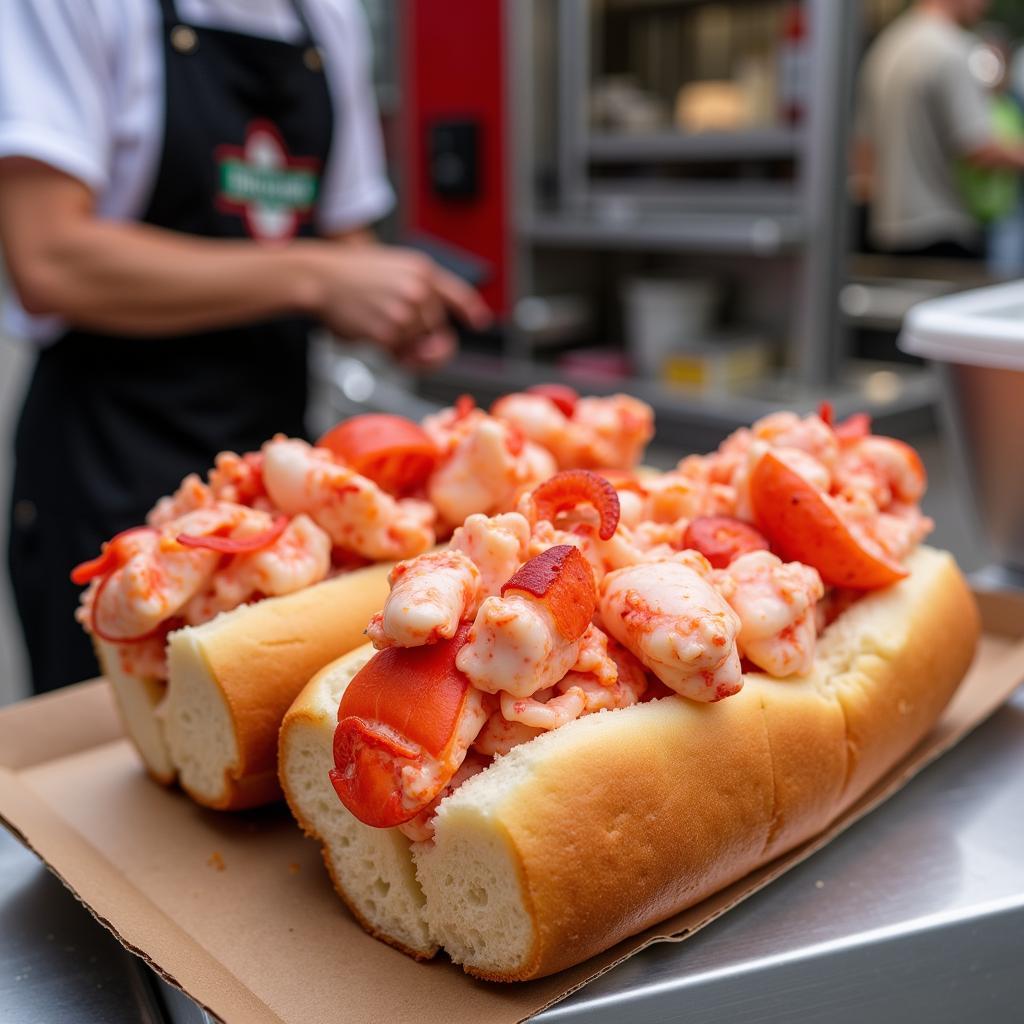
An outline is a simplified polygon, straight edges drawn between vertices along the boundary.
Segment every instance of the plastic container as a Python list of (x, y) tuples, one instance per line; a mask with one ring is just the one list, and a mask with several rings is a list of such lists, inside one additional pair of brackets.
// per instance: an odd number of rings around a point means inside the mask
[(709, 279), (634, 278), (626, 281), (623, 292), (625, 321), (628, 344), (636, 369), (648, 377), (659, 377), (667, 356), (693, 345), (707, 336), (716, 309), (719, 293), (717, 283)]
[(938, 368), (943, 384), (945, 412), (952, 429), (958, 462), (975, 507), (997, 559), (1014, 569), (1024, 569), (1024, 281), (927, 300), (912, 308), (905, 318), (899, 346), (903, 351), (930, 359)]
[(710, 337), (686, 350), (669, 355), (664, 362), (663, 379), (667, 385), (700, 394), (724, 394), (750, 383), (763, 375), (768, 368), (770, 360), (770, 347), (763, 337), (748, 335), (725, 334), (715, 337)]

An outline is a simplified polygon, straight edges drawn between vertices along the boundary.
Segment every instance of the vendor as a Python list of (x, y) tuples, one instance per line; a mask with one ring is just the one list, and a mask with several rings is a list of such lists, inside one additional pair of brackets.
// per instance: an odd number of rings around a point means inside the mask
[(224, 449), (252, 450), (275, 432), (302, 435), (307, 394), (307, 333), (314, 320), (343, 338), (370, 339), (408, 360), (433, 364), (454, 350), (448, 313), (481, 327), (489, 314), (475, 291), (416, 252), (377, 245), (367, 227), (392, 204), (370, 85), (368, 37), (356, 0), (4, 0), (0, 7), (0, 235), (14, 294), (6, 311), (6, 331), (37, 345), (38, 357), (17, 430), (10, 539), (10, 569), (37, 692), (94, 674), (92, 653), (73, 617), (78, 596), (67, 573), (117, 531), (140, 523), (153, 501)]
[(982, 227), (970, 211), (961, 187), (961, 165), (1024, 171), (1024, 144), (999, 137), (994, 129), (991, 102), (982, 79), (972, 70), (972, 58), (980, 41), (966, 30), (979, 21), (988, 6), (987, 0), (919, 0), (881, 32), (866, 55), (861, 72), (855, 146), (855, 178), (860, 196), (870, 203), (869, 238), (876, 247), (892, 254), (952, 258), (978, 257), (983, 254)]

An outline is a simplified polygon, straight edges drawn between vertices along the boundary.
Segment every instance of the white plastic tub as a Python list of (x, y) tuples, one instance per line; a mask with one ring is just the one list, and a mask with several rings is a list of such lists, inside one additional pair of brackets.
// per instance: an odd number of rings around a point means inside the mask
[(1009, 566), (1024, 570), (1024, 280), (928, 300), (912, 308), (905, 317), (899, 345), (902, 350), (932, 360), (939, 369), (944, 385), (945, 411), (953, 433), (964, 480), (997, 559)]
[(634, 278), (627, 281), (623, 289), (624, 315), (628, 346), (636, 367), (643, 375), (653, 378), (661, 377), (665, 359), (673, 353), (687, 349), (706, 336), (714, 318), (719, 292), (716, 281), (700, 278)]

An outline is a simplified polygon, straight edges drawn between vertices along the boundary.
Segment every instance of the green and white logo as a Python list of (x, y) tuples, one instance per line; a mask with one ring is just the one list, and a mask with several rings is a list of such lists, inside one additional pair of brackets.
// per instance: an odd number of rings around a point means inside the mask
[(222, 146), (217, 149), (218, 188), (217, 205), (222, 211), (242, 216), (250, 236), (265, 241), (281, 241), (294, 237), (300, 222), (310, 216), (317, 197), (321, 163), (315, 159), (290, 157), (276, 126), (269, 122), (258, 120), (248, 124), (244, 146)]

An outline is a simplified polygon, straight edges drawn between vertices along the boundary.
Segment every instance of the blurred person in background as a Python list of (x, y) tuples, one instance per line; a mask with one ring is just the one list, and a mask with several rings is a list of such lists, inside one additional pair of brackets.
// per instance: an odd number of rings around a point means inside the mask
[(139, 524), (156, 498), (172, 491), (187, 473), (206, 468), (221, 449), (252, 450), (277, 431), (302, 436), (307, 392), (307, 332), (315, 320), (343, 338), (371, 339), (406, 360), (429, 364), (448, 358), (454, 347), (448, 312), (481, 327), (489, 314), (475, 291), (419, 254), (376, 244), (368, 226), (392, 206), (369, 75), (369, 41), (357, 0), (1, 0), (0, 12), (0, 236), (14, 295), (6, 311), (6, 331), (37, 346), (38, 357), (17, 429), (8, 563), (37, 692), (96, 673), (88, 641), (73, 619), (78, 595), (67, 574), (115, 532)]
[[(1024, 191), (1020, 172), (1002, 167), (981, 167), (965, 163), (960, 170), (960, 182), (969, 210), (984, 227), (987, 268), (995, 276), (1013, 278), (1024, 272)], [(977, 30), (983, 44), (972, 53), (972, 63), (978, 76), (990, 91), (993, 134), (1000, 142), (1010, 145), (1024, 145), (1024, 109), (1013, 85), (1010, 68), (1013, 52), (1007, 33), (997, 25), (987, 24)]]
[(893, 254), (953, 258), (977, 258), (983, 254), (983, 232), (964, 197), (959, 174), (963, 164), (982, 169), (1024, 170), (1024, 143), (999, 137), (994, 127), (991, 100), (975, 67), (979, 42), (967, 29), (977, 23), (987, 10), (988, 0), (919, 0), (881, 32), (866, 54), (861, 70), (854, 147), (855, 176), (861, 196), (870, 202), (869, 237), (877, 248)]

